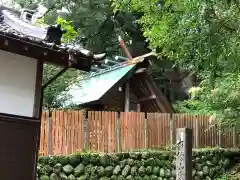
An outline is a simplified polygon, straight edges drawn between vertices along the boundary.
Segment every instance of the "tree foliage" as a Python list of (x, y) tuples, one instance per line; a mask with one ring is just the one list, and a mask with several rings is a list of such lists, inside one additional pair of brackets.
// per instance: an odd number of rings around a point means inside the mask
[[(76, 38), (74, 41), (81, 44), (86, 48), (92, 51), (97, 52), (108, 52), (109, 55), (122, 54), (123, 52), (119, 46), (118, 37), (120, 34), (121, 36), (132, 51), (132, 53), (137, 55), (147, 52), (146, 43), (144, 37), (143, 37), (138, 24), (137, 21), (140, 17), (138, 13), (122, 12), (115, 13), (111, 5), (111, 1), (107, 0), (66, 0), (68, 1), (60, 0), (36, 0), (31, 4), (25, 0), (14, 0), (23, 7), (28, 8), (32, 8), (34, 4), (41, 5), (45, 6), (48, 10), (44, 18), (46, 23), (50, 24), (54, 23), (59, 16), (64, 19), (72, 22), (74, 28), (78, 30)], [(133, 51), (137, 48), (134, 47), (138, 47), (138, 51)]]
[(211, 0), (207, 1), (191, 0), (129, 0), (123, 1), (117, 0), (113, 0), (113, 5), (116, 11), (124, 11), (141, 12), (143, 15), (139, 22), (142, 28), (151, 48), (156, 49), (160, 57), (166, 57), (174, 61), (176, 66), (197, 75), (201, 82), (197, 92), (190, 100), (176, 104), (177, 110), (185, 112), (202, 112), (215, 115), (226, 122), (232, 121), (239, 122), (240, 114), (239, 88), (240, 64), (240, 25), (240, 7), (237, 1), (227, 1)]
[[(82, 72), (76, 70), (70, 69), (72, 70), (69, 70), (59, 77), (51, 84), (44, 90), (44, 95), (43, 104), (44, 108), (48, 108), (48, 109), (64, 107), (66, 102), (71, 98), (67, 92), (72, 84), (77, 82), (81, 76)], [(45, 64), (44, 67), (43, 83), (45, 83), (56, 75), (56, 74), (62, 69), (55, 66), (47, 64)]]
[[(84, 73), (77, 70), (70, 69), (72, 70), (67, 70), (64, 74), (59, 77), (51, 84), (45, 89), (44, 94), (43, 104), (45, 108), (56, 108), (63, 107), (68, 99), (71, 98), (67, 92), (70, 86), (78, 81), (80, 76)], [(58, 17), (56, 21), (57, 23), (61, 24), (62, 28), (67, 30), (63, 37), (63, 42), (69, 42), (71, 41), (76, 37), (77, 33), (73, 27), (70, 21), (65, 20), (60, 17)], [(61, 68), (52, 65), (46, 64), (44, 65), (43, 80), (43, 84), (44, 84), (52, 78), (59, 72), (60, 72)], [(39, 23), (43, 23), (45, 22), (41, 20), (37, 22)]]
[[(63, 41), (68, 42), (72, 42), (82, 44), (85, 48), (95, 52), (106, 52), (110, 55), (122, 54), (123, 52), (119, 46), (118, 37), (120, 34), (132, 52), (133, 56), (139, 55), (149, 50), (145, 47), (145, 42), (137, 22), (135, 21), (140, 17), (129, 12), (114, 13), (109, 0), (69, 0), (65, 1), (61, 0), (37, 0), (33, 1), (19, 0), (14, 1), (23, 8), (37, 9), (41, 5), (48, 9), (46, 14), (37, 22), (41, 24), (45, 23), (47, 24), (60, 23), (64, 29), (68, 30), (63, 36)], [(71, 71), (64, 74), (45, 90), (44, 102), (45, 106), (52, 107), (60, 107), (68, 97), (66, 96), (65, 91), (73, 81), (78, 79), (78, 77), (82, 74)], [(44, 69), (44, 76), (45, 80), (55, 75), (60, 69), (47, 65), (46, 65)], [(61, 92), (62, 94), (61, 98), (57, 98)], [(137, 51), (132, 51), (135, 50), (137, 45)], [(131, 44), (129, 40), (133, 40)]]
[[(60, 0), (37, 0), (33, 1), (19, 0), (14, 1), (23, 8), (37, 9), (41, 5), (48, 9), (44, 17), (38, 20), (37, 24), (52, 24), (58, 22), (61, 26), (68, 31), (63, 36), (63, 41), (68, 42), (80, 43), (87, 49), (96, 52), (106, 52), (110, 55), (122, 54), (121, 48), (119, 46), (118, 37), (120, 34), (130, 48), (134, 57), (148, 51), (145, 45), (145, 42), (137, 22), (135, 21), (139, 18), (139, 14), (135, 15), (129, 12), (114, 13), (109, 0), (70, 0), (66, 1)], [(75, 79), (82, 74), (70, 71), (64, 74), (55, 82), (45, 90), (44, 102), (45, 106), (52, 107), (60, 107), (67, 97), (64, 95), (64, 91), (72, 82)], [(55, 75), (60, 70), (61, 69), (46, 65), (44, 69), (44, 74), (45, 80)], [(61, 99), (56, 99), (62, 91), (63, 95)], [(137, 51), (132, 51), (135, 50), (137, 45)], [(129, 40), (133, 40), (131, 44)]]

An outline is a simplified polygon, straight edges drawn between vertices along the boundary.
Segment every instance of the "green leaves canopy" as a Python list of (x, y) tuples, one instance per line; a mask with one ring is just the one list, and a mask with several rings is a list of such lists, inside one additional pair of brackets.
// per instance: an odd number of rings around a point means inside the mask
[[(71, 85), (77, 82), (81, 76), (82, 76), (83, 72), (71, 69), (72, 70), (68, 70), (54, 81), (54, 82), (47, 87), (44, 92), (43, 106), (50, 109), (53, 108), (57, 108), (65, 106), (65, 103), (72, 97), (67, 94), (67, 90), (69, 89)], [(65, 20), (60, 17), (58, 17), (56, 21), (60, 24), (62, 28), (67, 30), (67, 31), (63, 36), (63, 42), (69, 42), (73, 40), (76, 37), (77, 33), (73, 27), (71, 21), (69, 21)], [(45, 64), (44, 67), (43, 78), (43, 82), (44, 84), (56, 75), (61, 69), (61, 68), (53, 66), (54, 65)], [(41, 19), (38, 23), (44, 23)]]
[(200, 87), (200, 91), (189, 100), (176, 105), (178, 111), (188, 112), (213, 114), (227, 122), (234, 120), (234, 122), (239, 122), (240, 114), (239, 88), (240, 80), (240, 59), (240, 7), (237, 1), (227, 1), (211, 0), (207, 1), (191, 0), (129, 0), (123, 1), (117, 0), (113, 0), (113, 5), (116, 11), (125, 11), (140, 12), (144, 14), (139, 22), (152, 49), (157, 49), (160, 57), (166, 57), (174, 61), (175, 65), (198, 76), (201, 81)]

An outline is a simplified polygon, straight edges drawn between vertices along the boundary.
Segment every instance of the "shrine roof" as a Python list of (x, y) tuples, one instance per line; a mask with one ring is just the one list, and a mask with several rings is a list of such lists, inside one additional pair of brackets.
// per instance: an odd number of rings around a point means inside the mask
[(89, 71), (93, 63), (104, 57), (104, 54), (97, 54), (97, 55), (78, 44), (66, 44), (61, 42), (61, 39), (64, 32), (59, 25), (52, 25), (45, 27), (39, 27), (21, 18), (21, 13), (15, 10), (1, 6), (0, 9), (0, 49), (14, 53), (30, 57), (37, 59), (57, 65), (67, 67), (71, 67), (87, 71)]
[[(153, 79), (152, 75), (148, 70), (148, 66), (149, 62), (147, 59), (140, 63), (134, 64), (129, 64), (126, 57), (116, 56), (114, 57), (108, 57), (105, 62), (105, 66), (103, 62), (100, 67), (92, 67), (91, 71), (81, 78), (77, 83), (72, 85), (69, 89), (67, 93), (70, 97), (66, 103), (66, 106), (70, 104), (77, 105), (81, 107), (88, 107), (94, 104), (104, 104), (104, 100), (108, 99), (110, 94), (120, 87), (122, 87), (127, 81), (130, 82), (130, 89), (139, 99), (143, 99), (143, 97), (147, 97), (145, 101), (141, 102), (144, 112), (156, 112), (171, 113), (172, 111), (171, 103), (167, 98), (157, 86)], [(110, 101), (114, 101), (114, 99), (110, 99)], [(113, 95), (117, 97), (117, 94)]]
[(122, 64), (118, 66), (119, 67), (104, 70), (100, 72), (98, 72), (85, 76), (77, 85), (73, 85), (68, 93), (72, 97), (71, 99), (71, 103), (78, 104), (83, 104), (99, 100), (102, 96), (106, 94), (110, 89), (121, 81), (127, 78), (128, 74), (132, 74), (134, 70), (136, 65), (134, 64), (132, 65)]

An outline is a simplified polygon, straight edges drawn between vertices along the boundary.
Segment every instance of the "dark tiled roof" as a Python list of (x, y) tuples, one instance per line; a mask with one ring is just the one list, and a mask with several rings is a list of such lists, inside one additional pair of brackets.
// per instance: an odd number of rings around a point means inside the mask
[(70, 64), (74, 64), (70, 66), (80, 69), (85, 70), (89, 70), (92, 64), (102, 58), (103, 55), (95, 55), (90, 51), (85, 49), (79, 45), (75, 44), (65, 44), (60, 41), (63, 32), (58, 25), (49, 26), (45, 28), (35, 26), (31, 24), (20, 19), (20, 13), (16, 13), (15, 9), (11, 11), (11, 10), (1, 7), (0, 10), (0, 49), (6, 50), (14, 53), (23, 55), (35, 58), (42, 60), (46, 62), (50, 62), (58, 65), (67, 66)]

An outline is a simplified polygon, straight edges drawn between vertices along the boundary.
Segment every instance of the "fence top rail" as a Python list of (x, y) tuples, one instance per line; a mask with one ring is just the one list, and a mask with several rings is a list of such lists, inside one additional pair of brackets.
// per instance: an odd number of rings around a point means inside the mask
[(140, 112), (132, 111), (128, 112), (118, 111), (90, 111), (78, 109), (57, 109), (49, 110), (45, 109), (44, 108), (43, 113), (50, 112), (81, 112), (86, 113), (84, 112), (99, 113), (124, 113), (129, 114), (133, 113), (134, 114), (139, 114), (137, 113), (142, 114), (140, 113), (149, 114), (155, 114), (164, 115), (181, 116), (189, 116), (202, 117), (206, 117), (210, 118), (211, 116), (206, 115), (202, 114), (197, 114), (181, 113), (169, 113), (153, 112)]

